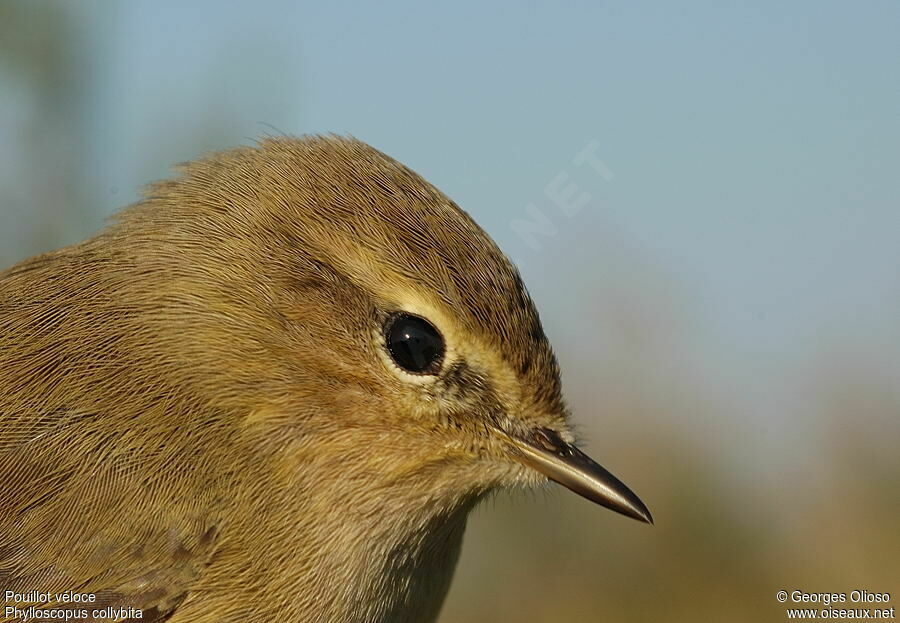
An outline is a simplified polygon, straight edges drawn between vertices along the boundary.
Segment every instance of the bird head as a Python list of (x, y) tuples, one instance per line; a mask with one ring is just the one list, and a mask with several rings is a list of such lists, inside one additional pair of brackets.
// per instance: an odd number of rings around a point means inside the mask
[(142, 202), (123, 212), (109, 235), (127, 240), (128, 254), (141, 258), (142, 272), (156, 280), (148, 292), (160, 330), (155, 340), (167, 340), (174, 386), (186, 387), (207, 403), (242, 414), (242, 426), (281, 454), (284, 477), (302, 468), (306, 457), (326, 445), (338, 478), (365, 471), (368, 484), (409, 481), (432, 497), (472, 498), (498, 487), (557, 481), (593, 501), (640, 520), (651, 522), (649, 511), (629, 489), (575, 447), (557, 362), (519, 273), (471, 217), (413, 171), (356, 139), (328, 137), (266, 139), (257, 146), (224, 152), (185, 166), (179, 178), (153, 185)]

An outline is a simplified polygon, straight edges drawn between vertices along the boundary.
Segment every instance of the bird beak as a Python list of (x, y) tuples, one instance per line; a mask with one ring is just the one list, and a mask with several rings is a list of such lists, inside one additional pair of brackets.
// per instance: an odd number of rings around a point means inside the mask
[(578, 494), (600, 505), (632, 518), (651, 524), (653, 520), (649, 511), (640, 499), (625, 485), (608, 471), (599, 465), (575, 446), (563, 440), (557, 432), (544, 428), (539, 428), (522, 437), (504, 432), (516, 451), (516, 457), (519, 461)]

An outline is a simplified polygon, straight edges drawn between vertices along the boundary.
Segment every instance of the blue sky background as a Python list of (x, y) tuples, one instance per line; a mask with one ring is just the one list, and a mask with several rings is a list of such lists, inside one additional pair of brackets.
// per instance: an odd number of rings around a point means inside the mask
[[(4, 141), (0, 153), (13, 196), (0, 209), (5, 261), (79, 239), (98, 228), (106, 215), (137, 198), (140, 185), (168, 174), (170, 164), (271, 133), (337, 132), (354, 134), (420, 171), (472, 214), (521, 267), (565, 362), (582, 369), (619, 330), (592, 307), (612, 297), (634, 300), (666, 324), (706, 385), (731, 395), (732, 404), (718, 417), (795, 419), (811, 409), (795, 376), (814, 360), (817, 366), (860, 350), (876, 372), (896, 381), (900, 367), (900, 204), (900, 4), (888, 2), (855, 3), (623, 2), (554, 4), (456, 3), (452, 5), (325, 3), (317, 8), (294, 2), (178, 2), (78, 3), (63, 7), (72, 46), (65, 65), (66, 94), (61, 121), (70, 135), (56, 166), (82, 181), (81, 192), (31, 210), (28, 204), (53, 171), (17, 170), (16, 141)], [(14, 72), (6, 67), (4, 134), (16, 138), (23, 123), (46, 128)], [(576, 216), (566, 216), (544, 192), (561, 173), (592, 198)], [(541, 210), (555, 231), (534, 251), (510, 224), (534, 217), (527, 206)], [(613, 177), (607, 180), (572, 160), (592, 140)], [(48, 217), (56, 221), (55, 238), (41, 238)], [(582, 352), (586, 336), (594, 340), (592, 352)], [(566, 371), (583, 383), (590, 374)]]
[[(678, 465), (697, 447), (717, 458), (773, 509), (767, 520), (808, 525), (808, 515), (790, 513), (797, 496), (833, 500), (835, 491), (810, 484), (833, 477), (830, 438), (859, 435), (867, 456), (895, 457), (900, 385), (900, 2), (704, 2), (420, 3), (132, 2), (11, 2), (28, 16), (0, 37), (0, 256), (5, 264), (88, 236), (116, 209), (136, 200), (142, 184), (169, 175), (170, 165), (267, 134), (352, 133), (420, 172), (472, 214), (521, 268), (561, 360), (574, 415), (594, 452), (651, 491), (665, 489), (666, 458), (641, 453), (642, 440), (654, 438), (658, 448), (680, 447), (669, 460)], [(565, 215), (546, 193), (562, 177), (590, 197), (576, 215)], [(537, 250), (516, 233), (513, 222), (533, 219), (535, 209), (546, 219)], [(610, 176), (573, 162), (579, 152), (592, 143)], [(858, 489), (865, 477), (862, 469), (843, 473), (848, 489)], [(780, 488), (787, 473), (801, 480), (803, 489)]]

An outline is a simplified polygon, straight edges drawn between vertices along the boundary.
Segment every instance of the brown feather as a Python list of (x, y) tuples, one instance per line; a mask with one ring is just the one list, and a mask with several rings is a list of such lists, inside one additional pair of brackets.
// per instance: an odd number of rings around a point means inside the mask
[[(448, 587), (469, 509), (493, 487), (541, 480), (509, 458), (509, 449), (487, 429), (498, 421), (566, 429), (557, 365), (517, 271), (469, 216), (412, 171), (355, 139), (328, 137), (270, 139), (183, 166), (180, 178), (151, 185), (142, 201), (122, 212), (111, 226), (88, 241), (25, 261), (0, 275), (0, 586), (17, 592), (74, 590), (95, 593), (104, 605), (141, 608), (150, 620), (193, 623), (279, 621), (390, 622), (434, 620)], [(379, 333), (387, 315), (401, 309), (426, 315), (446, 337), (451, 364), (432, 382), (406, 378), (390, 366)]]

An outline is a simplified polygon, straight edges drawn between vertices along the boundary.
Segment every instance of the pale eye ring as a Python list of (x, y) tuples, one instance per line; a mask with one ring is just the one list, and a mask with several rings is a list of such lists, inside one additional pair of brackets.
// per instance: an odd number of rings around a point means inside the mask
[(440, 333), (430, 322), (419, 316), (401, 312), (393, 314), (386, 320), (384, 334), (386, 348), (394, 363), (408, 374), (435, 375), (439, 372), (444, 359), (446, 349), (444, 340)]

